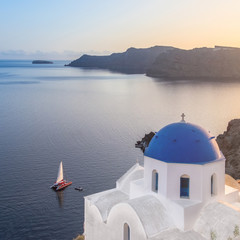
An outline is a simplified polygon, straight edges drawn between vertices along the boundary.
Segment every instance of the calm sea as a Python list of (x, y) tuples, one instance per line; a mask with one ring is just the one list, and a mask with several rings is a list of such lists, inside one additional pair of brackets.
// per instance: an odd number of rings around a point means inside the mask
[[(0, 213), (0, 239), (7, 240), (23, 239), (60, 240), (70, 240), (83, 230), (84, 203), (83, 196), (115, 187), (115, 181), (138, 160), (143, 164), (143, 156), (139, 149), (134, 148), (135, 142), (151, 131), (157, 131), (164, 126), (172, 122), (180, 121), (182, 112), (186, 113), (186, 120), (200, 125), (211, 131), (212, 135), (216, 136), (225, 130), (229, 120), (240, 117), (240, 83), (191, 83), (187, 81), (173, 82), (160, 81), (141, 75), (127, 75), (100, 70), (85, 70), (76, 68), (64, 67), (65, 61), (57, 61), (51, 65), (32, 65), (30, 61), (0, 61)], [(49, 188), (56, 180), (59, 162), (63, 161), (64, 172), (67, 179), (73, 181), (73, 185), (58, 193), (54, 192)], [(73, 189), (77, 186), (82, 186), (85, 190), (81, 193)]]

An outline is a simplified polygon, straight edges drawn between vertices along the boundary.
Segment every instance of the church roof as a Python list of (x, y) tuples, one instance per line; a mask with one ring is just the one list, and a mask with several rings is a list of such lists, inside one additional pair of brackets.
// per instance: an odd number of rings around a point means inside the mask
[(91, 204), (96, 206), (104, 222), (105, 221), (106, 221), (108, 217), (108, 215), (113, 206), (117, 205), (117, 204), (128, 200), (129, 198), (129, 196), (121, 191), (115, 189), (111, 189), (111, 190), (104, 191), (102, 192), (87, 196), (86, 197), (90, 202)]
[(132, 199), (131, 199), (127, 202), (135, 211), (139, 218), (144, 228), (146, 234), (148, 238), (155, 236), (159, 233), (170, 229), (175, 228), (175, 226), (166, 209), (163, 205), (158, 199), (151, 195), (146, 195), (138, 198)]
[(130, 186), (132, 182), (141, 179), (143, 179), (144, 175), (144, 168), (137, 163), (132, 167), (121, 177), (117, 180), (116, 184), (118, 189), (122, 191), (127, 194), (130, 194)]
[(193, 230), (197, 232), (206, 238), (209, 239), (211, 232), (214, 232), (216, 236), (216, 239), (229, 239), (229, 237), (235, 238), (233, 237), (235, 228), (237, 227), (239, 230), (240, 222), (240, 209), (235, 209), (231, 207), (227, 204), (223, 202), (219, 202), (215, 201), (204, 206), (205, 207), (201, 210), (200, 215), (195, 223)]
[(222, 157), (218, 146), (214, 138), (206, 130), (199, 126), (183, 121), (177, 123), (173, 123), (166, 126), (156, 133), (152, 139), (148, 147), (145, 151), (145, 156), (146, 156), (169, 163), (176, 163), (199, 164), (203, 164), (218, 160)]
[(160, 233), (154, 237), (149, 239), (150, 240), (183, 240), (181, 239), (188, 240), (205, 240), (210, 239), (204, 237), (198, 233), (192, 230), (183, 232), (176, 228), (174, 228)]

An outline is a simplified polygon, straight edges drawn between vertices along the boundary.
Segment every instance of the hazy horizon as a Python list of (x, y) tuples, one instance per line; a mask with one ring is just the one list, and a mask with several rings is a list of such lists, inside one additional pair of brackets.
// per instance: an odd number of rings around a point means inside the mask
[(157, 45), (164, 46), (172, 46), (183, 49), (189, 49), (201, 47), (213, 47), (217, 45), (235, 47), (240, 47), (240, 40), (239, 27), (240, 14), (239, 16), (240, 1), (234, 0), (225, 1), (223, 0), (186, 0), (182, 1), (174, 0), (168, 2), (156, 0), (146, 1), (142, 0), (104, 1), (81, 1), (71, 0), (67, 1), (57, 0), (53, 0), (49, 2), (24, 0), (20, 1), (10, 1), (1, 2), (0, 13), (0, 59), (19, 59), (22, 54), (22, 59), (31, 58), (39, 58), (38, 56), (48, 59), (74, 59), (85, 53), (89, 54), (93, 53), (99, 55), (103, 53), (122, 52), (130, 47), (143, 48)]
[(99, 52), (91, 50), (92, 51), (82, 52), (67, 51), (59, 52), (43, 52), (39, 51), (31, 52), (27, 52), (23, 50), (10, 50), (8, 51), (0, 51), (0, 60), (35, 60), (39, 59), (46, 60), (74, 60), (78, 58), (84, 54), (97, 55), (106, 55), (111, 54), (111, 53), (107, 51)]
[[(74, 60), (80, 57), (85, 54), (92, 55), (100, 56), (113, 54), (113, 52), (107, 51), (99, 52), (92, 50), (84, 52), (75, 52), (71, 51), (57, 52), (43, 52), (39, 51), (33, 52), (26, 52), (22, 50), (17, 51), (13, 51), (12, 50), (8, 51), (4, 51), (0, 52), (0, 60), (51, 60), (64, 60), (69, 61)], [(213, 48), (220, 45), (215, 45), (215, 46), (209, 47), (207, 48)], [(225, 47), (236, 47), (234, 46), (222, 46)], [(129, 48), (134, 47), (132, 48), (136, 48), (134, 46), (130, 46)], [(191, 50), (189, 49), (185, 49), (181, 48), (181, 49), (186, 50)], [(205, 46), (203, 46), (199, 48), (205, 48)], [(123, 51), (124, 53), (128, 48)], [(151, 47), (155, 47), (153, 46), (149, 46), (149, 48)], [(159, 46), (161, 45), (157, 45), (155, 46)], [(170, 47), (174, 47), (176, 46), (172, 46)], [(142, 47), (138, 48), (141, 49), (141, 48)]]

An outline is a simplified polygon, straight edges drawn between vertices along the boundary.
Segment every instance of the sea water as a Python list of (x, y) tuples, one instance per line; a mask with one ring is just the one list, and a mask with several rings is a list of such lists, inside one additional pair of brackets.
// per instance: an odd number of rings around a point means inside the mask
[[(143, 75), (128, 75), (106, 71), (64, 67), (65, 61), (56, 61), (52, 64), (31, 64), (31, 61), (6, 61), (0, 60), (0, 220), (0, 239), (39, 239), (43, 240), (66, 239), (71, 239), (83, 231), (84, 209), (84, 196), (115, 187), (116, 180), (138, 161), (143, 165), (143, 155), (140, 150), (134, 147), (135, 142), (151, 131), (157, 131), (167, 124), (180, 121), (184, 111), (186, 121), (198, 124), (210, 131), (214, 137), (226, 130), (228, 121), (240, 117), (240, 84), (235, 82), (201, 82), (179, 81), (173, 82), (150, 78)], [(74, 183), (62, 192), (55, 192), (49, 188), (56, 180), (59, 164), (63, 160), (64, 177)], [(79, 186), (83, 187), (84, 191), (80, 192), (73, 189)]]

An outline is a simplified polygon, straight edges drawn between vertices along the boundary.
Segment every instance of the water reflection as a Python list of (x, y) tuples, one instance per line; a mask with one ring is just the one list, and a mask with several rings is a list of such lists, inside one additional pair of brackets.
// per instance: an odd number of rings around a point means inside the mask
[(56, 194), (59, 205), (60, 208), (63, 208), (64, 198), (64, 191), (57, 191)]
[[(0, 158), (1, 165), (0, 172), (2, 187), (0, 202), (0, 239), (32, 239), (33, 234), (36, 239), (52, 240), (61, 235), (61, 239), (70, 239), (77, 233), (82, 231), (84, 206), (83, 196), (106, 190), (115, 187), (115, 182), (135, 163), (136, 157), (143, 163), (143, 156), (140, 150), (134, 148), (135, 142), (143, 137), (145, 133), (158, 130), (169, 123), (179, 121), (182, 111), (186, 114), (185, 120), (199, 125), (211, 131), (211, 134), (216, 136), (224, 131), (230, 119), (239, 118), (240, 84), (206, 83), (191, 84), (182, 82), (172, 83), (155, 81), (143, 75), (120, 75), (102, 71), (84, 71), (80, 69), (70, 68), (39, 67), (37, 72), (30, 62), (29, 67), (9, 68), (0, 68), (0, 72), (4, 73), (0, 82), (38, 81), (42, 84), (0, 85), (0, 107), (1, 111), (0, 124)], [(84, 192), (68, 191), (52, 192), (46, 191), (46, 186), (55, 180), (57, 166), (63, 157), (66, 164), (65, 169), (71, 176), (71, 180), (84, 186)], [(16, 176), (20, 176), (24, 179), (28, 179), (29, 187), (22, 188), (20, 195), (15, 193), (21, 186), (21, 181), (16, 183)], [(5, 227), (10, 222), (13, 230), (5, 231)], [(58, 76), (60, 81), (51, 81)], [(30, 224), (26, 219), (33, 219)], [(6, 77), (6, 73), (14, 77)], [(37, 184), (39, 189), (34, 191)], [(45, 214), (38, 214), (41, 210)], [(69, 78), (64, 81), (64, 76)], [(103, 75), (107, 77), (102, 80)]]

